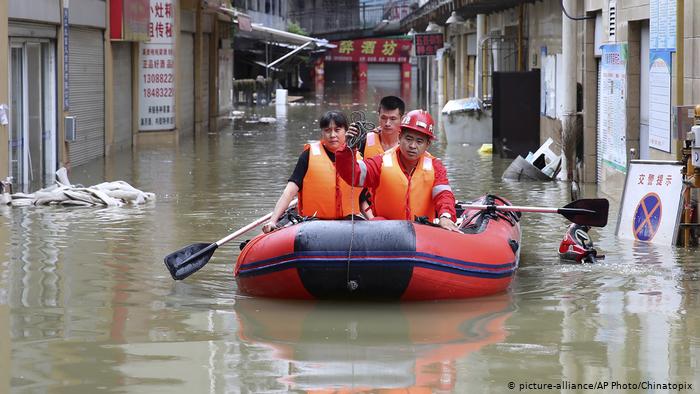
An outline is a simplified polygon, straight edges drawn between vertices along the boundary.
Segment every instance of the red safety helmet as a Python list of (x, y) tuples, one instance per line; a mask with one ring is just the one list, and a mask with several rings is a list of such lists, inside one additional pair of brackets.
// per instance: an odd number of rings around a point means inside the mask
[(432, 117), (427, 111), (420, 109), (416, 110), (413, 110), (409, 112), (402, 118), (401, 129), (406, 129), (418, 132), (427, 135), (431, 141), (435, 136), (433, 132), (434, 126), (434, 122)]

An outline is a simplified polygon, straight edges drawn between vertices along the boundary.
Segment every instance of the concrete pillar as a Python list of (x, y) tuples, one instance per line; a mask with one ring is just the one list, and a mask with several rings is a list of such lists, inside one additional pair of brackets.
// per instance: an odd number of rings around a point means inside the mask
[(65, 42), (64, 38), (63, 9), (69, 7), (69, 0), (61, 0), (61, 23), (58, 30), (57, 39), (57, 76), (56, 80), (57, 88), (57, 99), (59, 111), (57, 111), (58, 116), (58, 133), (57, 137), (58, 155), (59, 160), (58, 167), (65, 167), (70, 171), (71, 167), (69, 149), (69, 144), (65, 140), (65, 135), (64, 118), (69, 114), (64, 105), (64, 86), (65, 74), (67, 74), (67, 70), (64, 70), (64, 64), (66, 61), (64, 54), (64, 46)]
[[(576, 134), (575, 130), (576, 124), (576, 52), (576, 21), (569, 18), (562, 12), (562, 52), (563, 64), (562, 68), (563, 80), (562, 90), (557, 93), (563, 95), (563, 112), (560, 118), (562, 125), (562, 147), (564, 155), (562, 163), (562, 170), (559, 176), (561, 179), (570, 180), (573, 174), (574, 160), (574, 155), (576, 144)], [(571, 14), (577, 14), (578, 9), (576, 0), (563, 0), (563, 7)]]
[(366, 62), (358, 62), (357, 65), (357, 80), (358, 84), (362, 84), (366, 85), (368, 81), (368, 63)]
[(469, 83), (469, 56), (467, 52), (468, 51), (467, 36), (466, 34), (462, 34), (462, 45), (460, 46), (460, 50), (462, 61), (462, 67), (460, 71), (462, 82), (462, 87), (460, 97), (465, 97), (469, 96), (469, 90), (467, 86)]
[(433, 61), (432, 56), (425, 56), (426, 66), (426, 108), (429, 112), (432, 101), (432, 89), (434, 85), (431, 79), (433, 74), (431, 69)]
[(109, 156), (113, 153), (114, 131), (114, 80), (112, 46), (110, 37), (111, 33), (110, 26), (110, 8), (108, 5), (105, 9), (107, 23), (103, 34), (104, 40), (104, 46), (105, 88), (105, 133), (104, 148), (105, 156)]
[[(437, 61), (437, 105), (439, 110), (443, 107), (446, 101), (446, 80), (447, 80), (445, 71), (447, 62), (446, 61), (447, 58), (444, 53)], [(427, 110), (430, 112), (430, 109)]]
[(354, 95), (353, 102), (361, 102), (365, 100), (367, 90), (368, 76), (368, 62), (359, 62), (355, 64), (355, 79), (357, 83), (357, 88), (353, 90)]
[(482, 81), (484, 57), (484, 52), (482, 48), (482, 42), (486, 36), (486, 14), (477, 14), (476, 39), (477, 46), (476, 63), (476, 70), (475, 87), (476, 95), (479, 99), (483, 98), (484, 90), (483, 81)]
[(218, 132), (219, 101), (218, 97), (219, 85), (219, 25), (218, 15), (215, 15), (212, 19), (212, 31), (209, 37), (209, 60), (208, 62), (210, 66), (209, 79), (209, 110), (205, 110), (204, 116), (209, 116), (209, 132)]
[(202, 51), (203, 41), (203, 15), (201, 7), (196, 7), (195, 22), (196, 26), (194, 40), (194, 64), (193, 66), (194, 72), (194, 132), (197, 134), (202, 131), (202, 125), (205, 114), (203, 114), (202, 107), (202, 93), (203, 89), (202, 72), (203, 49)]
[(455, 74), (454, 77), (453, 95), (455, 99), (463, 97), (462, 95), (463, 77), (462, 68), (463, 70), (463, 59), (464, 59), (462, 47), (462, 39), (463, 35), (460, 33), (454, 37)]
[[(6, 56), (10, 53), (9, 46), (8, 6), (8, 0), (0, 0), (0, 54), (3, 54), (0, 64), (0, 104), (8, 105), (8, 113), (10, 100), (9, 95), (9, 60)], [(0, 179), (3, 180), (9, 175), (9, 151), (8, 147), (9, 135), (9, 125), (4, 125), (0, 124)], [(9, 393), (9, 379), (7, 382)], [(4, 387), (0, 384), (0, 391)], [(0, 383), (3, 381), (0, 378)]]
[(314, 63), (314, 79), (315, 93), (318, 98), (322, 97), (324, 94), (325, 77), (324, 72), (325, 72), (324, 67), (324, 60), (322, 57), (318, 57)]
[(406, 101), (410, 100), (411, 91), (412, 73), (411, 71), (412, 67), (411, 63), (406, 62), (401, 64), (401, 91), (400, 93), (402, 98)]

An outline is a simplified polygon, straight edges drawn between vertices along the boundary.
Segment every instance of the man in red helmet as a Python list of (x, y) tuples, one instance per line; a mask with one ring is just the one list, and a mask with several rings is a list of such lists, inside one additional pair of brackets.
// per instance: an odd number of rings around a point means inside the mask
[(447, 172), (441, 161), (428, 153), (427, 149), (434, 138), (433, 130), (434, 122), (429, 113), (423, 110), (413, 110), (406, 114), (402, 120), (398, 147), (389, 150), (381, 155), (355, 162), (352, 150), (344, 145), (336, 152), (336, 167), (339, 174), (348, 184), (354, 180), (355, 186), (372, 189), (374, 214), (388, 219), (401, 220), (413, 220), (417, 217), (424, 216), (431, 220), (439, 216), (439, 225), (448, 230), (460, 232), (455, 223), (455, 199), (447, 178)]

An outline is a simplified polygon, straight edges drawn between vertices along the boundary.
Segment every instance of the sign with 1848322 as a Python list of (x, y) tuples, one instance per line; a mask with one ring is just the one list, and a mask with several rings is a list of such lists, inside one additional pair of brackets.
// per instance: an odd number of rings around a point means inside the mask
[(148, 25), (149, 42), (139, 44), (139, 85), (140, 89), (139, 112), (139, 131), (166, 130), (171, 130), (175, 128), (175, 87), (174, 48), (176, 34), (175, 21), (175, 5), (172, 0), (150, 0), (150, 21)]
[(415, 53), (417, 57), (435, 55), (437, 52), (437, 50), (443, 47), (443, 33), (417, 33), (413, 35), (414, 41)]

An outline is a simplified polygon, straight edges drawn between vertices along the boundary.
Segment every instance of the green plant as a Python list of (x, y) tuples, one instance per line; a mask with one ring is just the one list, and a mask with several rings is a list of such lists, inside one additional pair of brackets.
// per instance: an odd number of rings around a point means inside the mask
[(287, 29), (288, 32), (301, 35), (308, 36), (309, 34), (296, 22), (291, 21), (293, 22), (289, 22)]

